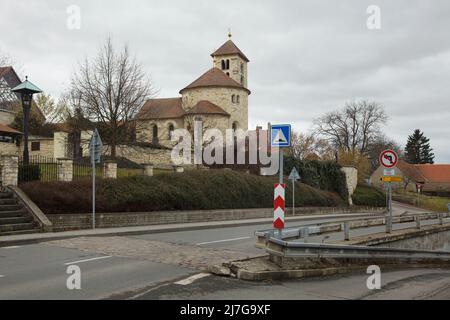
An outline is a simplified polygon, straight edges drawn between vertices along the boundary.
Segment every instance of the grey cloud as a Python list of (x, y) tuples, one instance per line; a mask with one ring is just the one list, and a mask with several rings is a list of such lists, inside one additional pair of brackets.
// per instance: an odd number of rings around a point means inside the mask
[[(66, 89), (78, 61), (87, 55), (92, 56), (106, 36), (111, 35), (117, 46), (127, 43), (154, 82), (161, 97), (178, 96), (178, 91), (211, 67), (210, 53), (225, 41), (228, 27), (232, 28), (234, 40), (251, 60), (249, 67), (250, 107), (250, 125), (264, 125), (268, 122), (291, 122), (297, 130), (305, 131), (311, 127), (312, 120), (325, 112), (340, 107), (348, 100), (364, 98), (375, 100), (383, 104), (391, 117), (385, 129), (386, 133), (403, 145), (414, 128), (421, 128), (431, 139), (438, 161), (450, 163), (450, 154), (448, 150), (449, 124), (450, 46), (448, 30), (450, 30), (450, 3), (445, 0), (421, 1), (393, 0), (239, 1), (179, 1), (91, 1), (83, 0), (61, 1), (25, 1), (1, 0), (1, 9), (6, 13), (0, 21), (0, 28), (8, 31), (0, 37), (0, 50), (12, 54), (32, 80), (45, 90), (56, 96)], [(66, 8), (72, 4), (79, 5), (82, 11), (82, 30), (69, 31), (66, 27)], [(382, 28), (379, 32), (366, 29), (366, 8), (373, 4), (381, 6)]]

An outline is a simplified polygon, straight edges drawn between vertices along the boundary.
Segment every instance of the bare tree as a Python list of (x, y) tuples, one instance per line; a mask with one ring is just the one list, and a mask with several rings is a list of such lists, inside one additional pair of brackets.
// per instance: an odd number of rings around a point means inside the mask
[(62, 122), (68, 117), (68, 112), (66, 104), (61, 102), (56, 103), (54, 99), (52, 98), (50, 94), (42, 93), (37, 95), (34, 99), (36, 105), (45, 117), (47, 123), (53, 123)]
[(334, 151), (332, 147), (326, 139), (322, 139), (311, 133), (298, 133), (294, 132), (292, 138), (292, 145), (288, 148), (287, 152), (295, 158), (303, 160), (303, 159), (312, 160), (316, 159), (325, 160), (332, 160), (334, 157)]
[(135, 59), (130, 57), (129, 51), (126, 45), (119, 53), (114, 48), (111, 40), (109, 37), (99, 51), (97, 57), (91, 60), (87, 58), (79, 66), (79, 70), (73, 75), (72, 88), (74, 94), (80, 98), (80, 107), (84, 115), (92, 121), (99, 123), (108, 129), (108, 137), (104, 138), (110, 144), (112, 157), (116, 157), (116, 146), (121, 142), (122, 132), (132, 125), (133, 119), (146, 100), (154, 94), (150, 81), (146, 76), (141, 65)]
[(388, 118), (384, 110), (383, 106), (375, 102), (370, 102), (363, 100), (346, 103), (343, 109), (330, 112), (314, 121), (316, 133), (329, 141), (337, 150), (341, 150), (366, 154), (370, 145), (380, 134), (380, 126), (386, 122)]
[(372, 171), (376, 170), (380, 164), (379, 163), (379, 156), (382, 151), (389, 149), (396, 151), (400, 158), (403, 158), (403, 154), (401, 146), (393, 140), (384, 135), (385, 134), (381, 134), (375, 138), (371, 143), (367, 151), (367, 155), (370, 162)]
[(0, 52), (0, 67), (9, 66), (11, 66), (13, 63), (13, 59), (7, 54), (1, 51)]

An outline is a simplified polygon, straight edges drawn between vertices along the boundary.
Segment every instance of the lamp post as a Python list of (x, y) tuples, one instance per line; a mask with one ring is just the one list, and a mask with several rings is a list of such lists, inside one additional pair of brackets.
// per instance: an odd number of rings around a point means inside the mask
[(23, 111), (23, 123), (24, 143), (23, 158), (23, 162), (25, 165), (29, 164), (28, 136), (29, 120), (29, 116), (32, 102), (32, 98), (33, 94), (42, 92), (43, 91), (29, 81), (27, 76), (26, 80), (11, 90), (12, 92), (20, 94), (21, 96)]

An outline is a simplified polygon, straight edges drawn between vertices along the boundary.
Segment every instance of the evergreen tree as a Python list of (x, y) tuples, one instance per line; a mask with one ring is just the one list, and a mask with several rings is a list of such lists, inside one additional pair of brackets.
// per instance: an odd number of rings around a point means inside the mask
[(428, 164), (426, 163), (433, 164), (434, 162), (434, 153), (432, 153), (433, 149), (430, 146), (429, 139), (418, 129), (416, 129), (413, 134), (408, 137), (408, 139), (405, 151), (405, 157), (406, 161), (412, 164)]

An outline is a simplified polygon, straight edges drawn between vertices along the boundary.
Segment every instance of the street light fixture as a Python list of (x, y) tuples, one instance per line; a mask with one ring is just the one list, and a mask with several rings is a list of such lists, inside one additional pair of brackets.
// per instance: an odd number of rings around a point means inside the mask
[(24, 146), (23, 155), (23, 162), (25, 165), (29, 164), (28, 138), (29, 116), (32, 102), (32, 98), (33, 94), (40, 93), (43, 91), (32, 83), (28, 81), (28, 77), (26, 77), (26, 80), (11, 90), (12, 92), (21, 94), (23, 113)]

